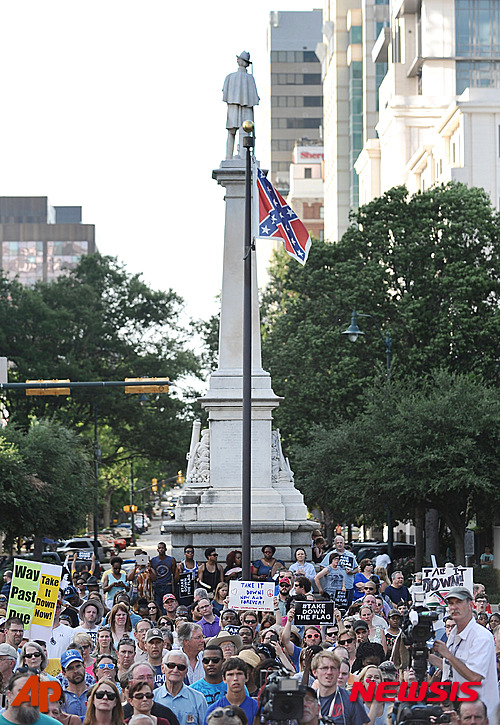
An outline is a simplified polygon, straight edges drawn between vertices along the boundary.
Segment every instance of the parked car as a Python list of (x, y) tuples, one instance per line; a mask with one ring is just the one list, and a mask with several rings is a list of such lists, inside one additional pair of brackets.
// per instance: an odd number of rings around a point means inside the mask
[[(57, 552), (61, 557), (66, 557), (68, 554), (80, 551), (87, 550), (94, 552), (93, 538), (81, 538), (74, 538), (64, 541), (62, 545), (57, 547)], [(104, 562), (106, 558), (102, 545), (99, 545), (97, 551), (97, 558), (100, 562)]]
[[(367, 541), (363, 542), (357, 542), (352, 545), (352, 550), (356, 557), (358, 563), (365, 558), (374, 559), (385, 549), (387, 549), (387, 543), (379, 541)], [(414, 558), (415, 556), (415, 545), (404, 542), (393, 542), (393, 554), (392, 559), (393, 561), (407, 557)]]
[[(33, 553), (25, 553), (27, 554), (15, 555), (6, 555), (0, 562), (0, 581), (3, 580), (3, 576), (4, 572), (13, 568), (14, 559), (28, 560), (33, 561)], [(61, 558), (57, 552), (42, 552), (42, 562), (61, 566), (63, 562)]]
[(125, 540), (128, 547), (132, 539), (131, 528), (130, 524), (125, 524), (120, 524), (113, 528), (113, 533), (116, 538), (121, 538)]

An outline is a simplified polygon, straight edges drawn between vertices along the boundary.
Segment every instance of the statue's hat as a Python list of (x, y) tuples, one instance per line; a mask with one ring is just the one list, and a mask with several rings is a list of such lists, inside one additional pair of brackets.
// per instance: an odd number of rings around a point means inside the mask
[(246, 51), (243, 51), (238, 57), (237, 55), (237, 59), (241, 59), (250, 64), (253, 62), (251, 61), (250, 60), (250, 53)]

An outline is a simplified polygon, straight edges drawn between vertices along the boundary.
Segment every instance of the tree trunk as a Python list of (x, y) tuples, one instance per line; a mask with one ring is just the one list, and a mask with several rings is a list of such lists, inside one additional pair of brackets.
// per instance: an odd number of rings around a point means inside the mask
[(416, 506), (415, 515), (415, 539), (416, 549), (415, 568), (415, 572), (421, 571), (423, 566), (424, 544), (424, 532), (425, 510), (425, 504), (422, 502)]
[(325, 524), (325, 538), (329, 546), (333, 540), (334, 523), (333, 518), (333, 513), (330, 509), (324, 508), (323, 510), (324, 514)]
[(446, 521), (452, 534), (455, 546), (455, 563), (461, 566), (465, 566), (465, 544), (464, 539), (465, 535), (466, 523), (465, 516), (456, 516), (446, 515)]
[(435, 556), (437, 562), (439, 555), (439, 514), (437, 509), (432, 508), (427, 511), (425, 519), (425, 530), (426, 544), (425, 548), (426, 558), (430, 563), (431, 554)]
[(33, 557), (34, 561), (42, 561), (42, 554), (43, 550), (42, 537), (41, 535), (34, 535)]
[(113, 492), (113, 488), (110, 486), (108, 486), (105, 492), (103, 504), (103, 528), (108, 528), (111, 523), (111, 500)]

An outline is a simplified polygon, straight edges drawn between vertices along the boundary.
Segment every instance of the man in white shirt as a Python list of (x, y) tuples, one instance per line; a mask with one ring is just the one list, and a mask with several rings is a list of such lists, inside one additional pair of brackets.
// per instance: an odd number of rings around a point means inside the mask
[(484, 627), (477, 623), (472, 613), (472, 595), (466, 587), (452, 587), (446, 597), (451, 617), (455, 624), (448, 637), (447, 644), (437, 639), (433, 646), (433, 653), (429, 657), (430, 662), (443, 671), (442, 681), (469, 682), (480, 683), (476, 690), (480, 699), (485, 703), (489, 717), (493, 718), (499, 701), (494, 636)]
[(73, 640), (75, 630), (68, 626), (60, 622), (59, 618), (61, 613), (62, 603), (62, 599), (59, 598), (56, 605), (53, 628), (52, 630), (51, 637), (47, 643), (47, 653), (48, 659), (53, 659), (60, 658), (62, 654), (66, 651)]
[(388, 571), (389, 567), (391, 563), (391, 559), (389, 556), (386, 548), (382, 548), (381, 552), (375, 559), (375, 567), (384, 567)]

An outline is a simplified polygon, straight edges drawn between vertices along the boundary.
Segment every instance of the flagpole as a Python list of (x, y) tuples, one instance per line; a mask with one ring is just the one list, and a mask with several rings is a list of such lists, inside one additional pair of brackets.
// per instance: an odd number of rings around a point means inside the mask
[(252, 253), (253, 246), (252, 239), (252, 188), (251, 165), (252, 149), (254, 145), (254, 123), (246, 120), (243, 125), (243, 130), (250, 134), (243, 137), (242, 144), (246, 151), (245, 202), (244, 272), (243, 327), (243, 365), (242, 398), (242, 548), (242, 578), (247, 581), (251, 581), (251, 395), (252, 373)]

